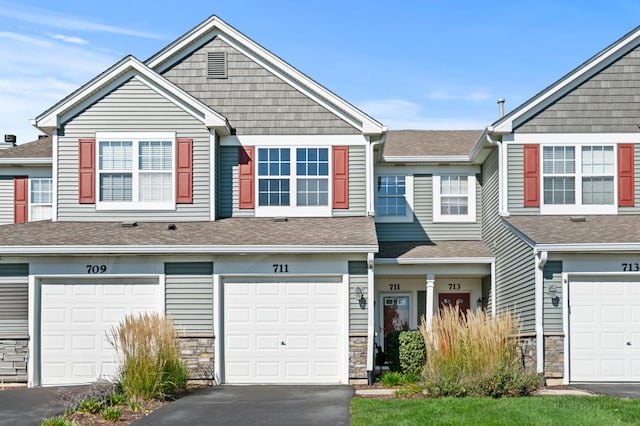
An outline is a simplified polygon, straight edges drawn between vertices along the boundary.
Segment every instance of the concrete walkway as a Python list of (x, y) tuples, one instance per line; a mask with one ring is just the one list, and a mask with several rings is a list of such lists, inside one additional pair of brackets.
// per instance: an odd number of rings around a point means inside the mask
[(178, 400), (161, 408), (132, 424), (139, 426), (144, 425), (269, 425), (350, 425), (349, 405), (355, 390), (350, 386), (332, 386), (312, 385), (308, 386), (286, 385), (227, 386), (223, 385), (201, 390)]

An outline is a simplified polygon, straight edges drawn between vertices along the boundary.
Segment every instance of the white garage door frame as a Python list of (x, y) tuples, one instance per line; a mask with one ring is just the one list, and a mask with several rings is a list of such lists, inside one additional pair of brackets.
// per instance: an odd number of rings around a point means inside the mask
[(316, 278), (336, 278), (340, 280), (342, 302), (340, 306), (342, 323), (340, 339), (342, 343), (340, 384), (348, 384), (349, 380), (349, 298), (349, 274), (323, 274), (279, 275), (269, 275), (223, 274), (214, 274), (214, 332), (216, 337), (214, 343), (214, 372), (216, 383), (225, 383), (224, 367), (225, 363), (224, 352), (224, 312), (223, 297), (225, 280), (249, 282), (260, 282), (265, 279), (272, 282), (289, 282), (312, 281)]
[(640, 281), (640, 272), (627, 272), (623, 274), (619, 272), (566, 272), (562, 274), (562, 288), (563, 328), (565, 337), (564, 342), (564, 371), (563, 384), (571, 384), (571, 344), (570, 315), (569, 287), (572, 281), (575, 283), (583, 279), (607, 281), (616, 279), (625, 280), (633, 279), (635, 281)]
[(162, 274), (101, 274), (97, 276), (91, 276), (76, 274), (68, 275), (33, 275), (29, 277), (29, 296), (28, 300), (29, 318), (29, 335), (32, 336), (28, 345), (28, 350), (29, 354), (27, 367), (28, 373), (28, 387), (41, 386), (41, 369), (42, 365), (41, 338), (42, 285), (47, 283), (47, 281), (56, 282), (63, 280), (71, 282), (76, 281), (88, 282), (93, 280), (98, 284), (106, 282), (122, 282), (140, 280), (156, 280), (159, 288), (157, 303), (159, 312), (164, 312), (166, 294), (165, 293), (165, 276)]

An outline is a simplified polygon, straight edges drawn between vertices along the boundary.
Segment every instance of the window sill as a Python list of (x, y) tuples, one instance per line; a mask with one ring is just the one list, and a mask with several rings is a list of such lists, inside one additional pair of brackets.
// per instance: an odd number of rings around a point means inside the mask
[(618, 205), (546, 205), (542, 204), (540, 207), (540, 214), (543, 215), (614, 215), (618, 213)]
[(254, 211), (255, 217), (332, 217), (332, 210), (330, 206), (308, 207), (276, 206), (270, 207), (262, 206), (256, 206)]
[(375, 216), (375, 222), (378, 223), (411, 223), (414, 221), (413, 214), (410, 216)]
[(113, 203), (99, 202), (95, 204), (96, 211), (128, 211), (132, 210), (143, 211), (155, 210), (176, 211), (176, 203), (125, 203), (121, 202)]

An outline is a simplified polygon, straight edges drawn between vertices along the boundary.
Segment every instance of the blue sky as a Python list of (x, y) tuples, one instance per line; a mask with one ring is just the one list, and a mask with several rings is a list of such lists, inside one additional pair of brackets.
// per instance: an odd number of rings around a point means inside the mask
[(505, 97), (508, 112), (640, 24), (640, 3), (634, 0), (584, 1), (469, 1), (401, 0), (395, 1), (361, 0), (223, 0), (165, 2), (137, 0), (99, 2), (70, 0), (58, 1), (0, 1), (0, 134), (11, 133), (18, 135), (19, 142), (34, 140), (38, 133), (28, 121), (129, 53), (144, 60), (213, 14), (218, 16), (298, 69), (393, 129), (481, 129), (497, 117), (496, 98)]

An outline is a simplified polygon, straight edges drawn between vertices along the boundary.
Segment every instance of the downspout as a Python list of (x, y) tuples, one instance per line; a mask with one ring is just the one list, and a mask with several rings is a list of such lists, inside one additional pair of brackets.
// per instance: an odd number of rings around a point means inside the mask
[(374, 351), (375, 332), (374, 327), (375, 316), (374, 309), (375, 302), (374, 283), (374, 253), (368, 253), (367, 258), (367, 274), (368, 284), (367, 291), (368, 303), (367, 307), (368, 309), (367, 316), (368, 314), (367, 341), (367, 377), (369, 385), (373, 385), (375, 380), (374, 359), (375, 354)]
[(536, 342), (536, 355), (537, 373), (544, 373), (544, 337), (543, 314), (544, 291), (543, 286), (543, 270), (548, 258), (548, 251), (536, 251), (535, 252), (535, 320)]
[(504, 190), (506, 187), (505, 181), (506, 179), (506, 174), (503, 169), (504, 163), (504, 159), (503, 146), (502, 141), (492, 139), (489, 133), (487, 133), (486, 138), (490, 145), (497, 146), (498, 150), (498, 173), (499, 195), (499, 216), (509, 216), (505, 202), (506, 198), (504, 194)]
[(374, 158), (375, 152), (375, 146), (380, 145), (384, 143), (386, 139), (386, 134), (384, 134), (380, 140), (370, 143), (367, 152), (367, 159), (368, 163), (367, 172), (367, 181), (368, 185), (367, 198), (367, 216), (375, 216), (375, 189), (376, 185), (375, 180), (375, 168), (376, 158)]

